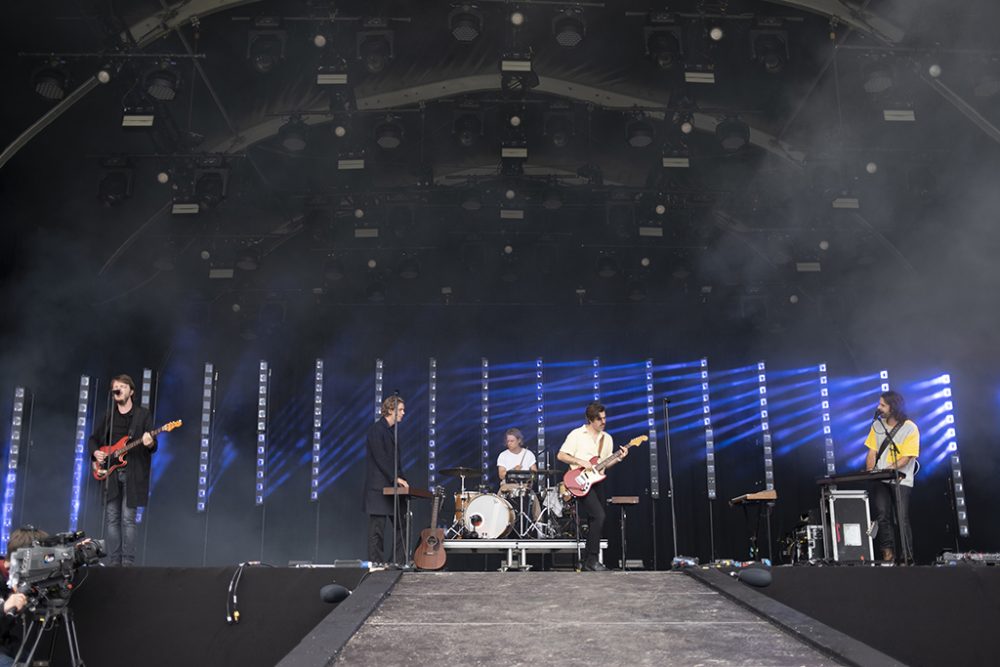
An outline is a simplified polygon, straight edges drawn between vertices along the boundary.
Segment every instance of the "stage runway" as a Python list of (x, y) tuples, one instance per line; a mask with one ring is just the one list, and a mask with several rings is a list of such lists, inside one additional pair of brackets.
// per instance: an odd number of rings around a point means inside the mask
[(338, 662), (345, 665), (421, 665), (431, 663), (455, 665), (579, 665), (589, 663), (611, 665), (693, 665), (814, 666), (839, 664), (693, 578), (677, 572), (618, 572), (596, 573), (554, 572), (503, 573), (405, 573), (385, 600), (344, 647)]

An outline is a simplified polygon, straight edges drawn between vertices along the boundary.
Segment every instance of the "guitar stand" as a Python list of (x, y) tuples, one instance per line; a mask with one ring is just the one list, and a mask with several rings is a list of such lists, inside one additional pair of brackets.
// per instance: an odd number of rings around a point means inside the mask
[[(71, 667), (86, 667), (81, 656), (77, 639), (77, 633), (71, 610), (68, 606), (69, 599), (58, 600), (49, 600), (49, 607), (44, 616), (36, 615), (31, 622), (14, 659), (13, 667), (30, 667), (33, 663), (33, 659), (43, 634), (61, 621), (66, 630), (70, 662)], [(31, 647), (24, 659), (21, 659), (22, 654), (29, 643)]]

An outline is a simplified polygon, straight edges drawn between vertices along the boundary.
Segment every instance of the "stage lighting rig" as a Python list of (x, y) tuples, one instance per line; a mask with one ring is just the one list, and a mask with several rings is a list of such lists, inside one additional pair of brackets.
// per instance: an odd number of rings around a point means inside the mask
[(572, 110), (568, 105), (553, 105), (544, 115), (543, 133), (548, 139), (550, 144), (557, 149), (565, 148), (570, 142), (574, 134), (574, 126)]
[(450, 13), (448, 18), (449, 30), (456, 41), (464, 43), (471, 43), (478, 39), (483, 31), (484, 20), (482, 12), (473, 4), (463, 4), (455, 7)]
[(483, 135), (483, 125), (482, 116), (477, 106), (467, 106), (456, 109), (453, 125), (453, 132), (456, 141), (462, 148), (470, 148), (476, 145), (481, 139)]
[(287, 38), (287, 33), (282, 27), (281, 18), (270, 16), (262, 16), (252, 19), (252, 27), (248, 32), (247, 58), (258, 73), (267, 74), (273, 71), (285, 56), (285, 49)]
[(532, 66), (532, 55), (530, 51), (526, 53), (507, 53), (501, 59), (501, 91), (508, 95), (519, 95), (539, 85), (539, 79)]
[(376, 144), (383, 150), (392, 150), (397, 148), (401, 145), (403, 138), (403, 127), (399, 118), (392, 115), (388, 115), (375, 123), (373, 130), (374, 139)]
[(133, 169), (127, 157), (115, 157), (102, 158), (101, 165), (104, 172), (98, 188), (98, 198), (106, 206), (110, 207), (118, 205), (132, 196), (134, 175)]
[(287, 150), (293, 152), (301, 152), (308, 146), (308, 127), (304, 121), (299, 117), (292, 117), (279, 129), (278, 134), (279, 139), (283, 147)]
[(789, 60), (788, 35), (785, 31), (771, 28), (751, 29), (750, 34), (753, 58), (755, 62), (759, 63), (767, 74), (776, 75), (783, 71)]
[(356, 34), (356, 55), (370, 74), (376, 74), (381, 73), (395, 56), (394, 45), (394, 31), (388, 28), (388, 22), (381, 18), (368, 18), (363, 21), (363, 29)]
[(203, 156), (196, 160), (193, 181), (193, 188), (196, 201), (203, 207), (207, 209), (216, 207), (225, 199), (228, 194), (229, 170), (221, 156)]
[(669, 16), (655, 16), (650, 19), (652, 24), (643, 27), (644, 51), (646, 56), (660, 69), (664, 71), (670, 71), (683, 64), (684, 53), (682, 29), (673, 23)]
[(161, 101), (172, 101), (176, 96), (181, 84), (181, 75), (174, 61), (164, 60), (145, 72), (143, 76), (143, 88), (151, 98)]
[(653, 144), (655, 137), (655, 130), (650, 120), (644, 114), (638, 113), (633, 115), (626, 125), (625, 133), (628, 144), (632, 147), (640, 149), (645, 148)]
[(69, 70), (66, 61), (60, 58), (52, 58), (41, 65), (34, 70), (31, 77), (31, 84), (36, 93), (46, 99), (58, 101), (64, 98), (69, 86), (70, 78)]
[(575, 48), (581, 44), (586, 33), (586, 25), (583, 19), (579, 8), (570, 8), (559, 12), (552, 20), (552, 31), (556, 42), (560, 47), (569, 48)]

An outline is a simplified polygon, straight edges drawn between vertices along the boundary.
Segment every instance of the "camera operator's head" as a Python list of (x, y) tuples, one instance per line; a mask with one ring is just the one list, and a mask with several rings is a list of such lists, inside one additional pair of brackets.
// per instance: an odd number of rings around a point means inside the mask
[(35, 541), (48, 537), (48, 532), (36, 529), (34, 526), (26, 525), (13, 531), (11, 534), (7, 544), (7, 552), (4, 556), (5, 566), (9, 567), (11, 555), (19, 549), (32, 546)]

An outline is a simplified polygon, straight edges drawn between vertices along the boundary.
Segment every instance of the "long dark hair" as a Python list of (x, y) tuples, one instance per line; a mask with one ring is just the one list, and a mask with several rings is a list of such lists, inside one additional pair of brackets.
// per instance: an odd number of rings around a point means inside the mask
[(881, 397), (890, 408), (890, 412), (889, 416), (897, 422), (901, 424), (909, 419), (905, 409), (905, 401), (902, 395), (895, 391), (890, 390), (882, 393)]

